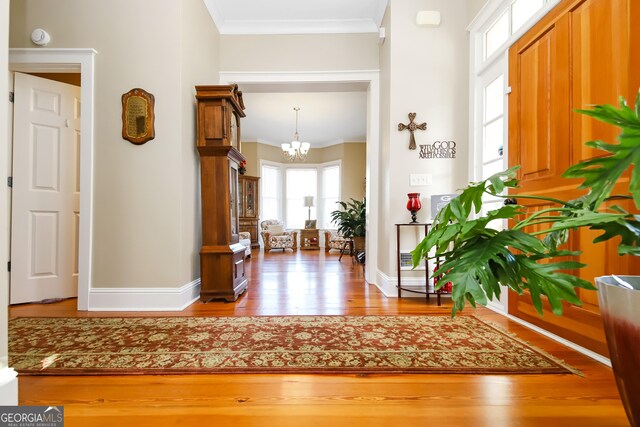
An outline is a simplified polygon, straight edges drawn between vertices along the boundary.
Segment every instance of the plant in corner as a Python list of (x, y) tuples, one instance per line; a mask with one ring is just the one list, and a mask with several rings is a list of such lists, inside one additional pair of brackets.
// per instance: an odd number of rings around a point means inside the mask
[[(541, 200), (553, 205), (549, 208), (533, 212), (504, 195), (506, 189), (517, 187), (516, 166), (478, 183), (472, 183), (435, 217), (431, 231), (412, 253), (415, 267), (421, 259), (439, 257), (443, 261), (434, 275), (442, 275), (439, 285), (452, 281), (453, 315), (464, 308), (466, 302), (483, 305), (501, 293), (501, 285), (519, 293), (528, 292), (537, 311), (542, 315), (542, 295), (546, 296), (554, 313), (561, 315), (563, 300), (580, 306), (575, 288), (595, 289), (590, 283), (562, 271), (584, 267), (584, 265), (566, 258), (580, 254), (561, 249), (562, 244), (566, 242), (570, 231), (584, 227), (601, 232), (594, 244), (619, 236), (618, 254), (640, 256), (640, 215), (633, 214), (610, 202), (623, 199), (633, 199), (636, 209), (640, 209), (640, 92), (632, 110), (621, 97), (620, 108), (609, 105), (602, 105), (578, 112), (621, 128), (618, 144), (609, 144), (602, 141), (590, 141), (587, 145), (602, 151), (604, 156), (580, 162), (569, 168), (563, 177), (583, 179), (579, 187), (589, 192), (577, 200), (565, 201), (543, 196), (517, 196), (523, 198)], [(640, 364), (640, 280), (635, 276), (597, 278), (600, 302), (610, 353), (619, 390), (632, 426), (640, 426), (640, 384), (637, 380)], [(481, 211), (485, 195), (505, 198), (508, 203), (480, 218), (472, 218)], [(627, 194), (611, 195), (616, 183), (631, 168)], [(510, 229), (495, 229), (490, 226), (493, 220), (510, 220)]]
[(364, 251), (364, 239), (366, 235), (366, 198), (361, 201), (352, 198), (347, 202), (336, 202), (343, 208), (330, 212), (331, 221), (337, 225), (339, 233), (346, 238), (350, 238), (354, 239), (355, 251)]

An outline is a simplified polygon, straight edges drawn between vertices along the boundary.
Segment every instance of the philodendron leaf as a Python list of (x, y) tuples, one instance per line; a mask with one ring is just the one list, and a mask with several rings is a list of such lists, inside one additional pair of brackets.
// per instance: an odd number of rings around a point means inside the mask
[[(434, 274), (441, 275), (440, 283), (453, 282), (452, 299), (454, 303), (453, 313), (462, 310), (466, 302), (484, 304), (491, 298), (500, 294), (500, 284), (520, 293), (528, 289), (537, 312), (542, 313), (542, 295), (548, 298), (554, 313), (561, 314), (563, 301), (580, 305), (574, 287), (593, 289), (591, 284), (577, 277), (561, 272), (565, 270), (579, 268), (584, 265), (574, 262), (548, 262), (552, 257), (576, 255), (568, 251), (548, 252), (541, 241), (519, 230), (504, 230), (492, 235), (481, 234), (471, 238), (448, 254), (445, 260)], [(517, 251), (520, 255), (514, 255), (513, 251)]]
[(580, 227), (591, 226), (616, 222), (624, 219), (627, 215), (626, 214), (599, 212), (595, 212), (587, 209), (577, 209), (572, 212), (572, 216), (568, 217), (564, 216), (560, 216), (557, 222), (544, 232), (551, 232), (569, 229), (575, 229)]
[(627, 245), (620, 244), (622, 245), (619, 245), (618, 250), (619, 255), (621, 255), (640, 256), (640, 247), (636, 247)]
[(520, 265), (520, 272), (527, 280), (526, 285), (529, 289), (534, 306), (540, 315), (543, 315), (542, 306), (541, 295), (547, 295), (554, 314), (558, 315), (562, 315), (562, 302), (563, 300), (576, 305), (582, 305), (575, 291), (575, 287), (593, 290), (597, 289), (591, 283), (571, 274), (562, 273), (561, 270), (573, 269), (584, 267), (584, 265), (576, 262), (538, 263), (527, 257), (521, 255), (517, 257)]
[(619, 144), (608, 144), (601, 141), (592, 141), (586, 145), (606, 152), (605, 156), (601, 156), (581, 162), (569, 168), (563, 176), (569, 178), (576, 178), (584, 180), (579, 188), (590, 189), (587, 199), (591, 209), (596, 210), (609, 195), (621, 176), (633, 165), (629, 187), (636, 206), (640, 209), (640, 118), (638, 108), (640, 101), (640, 92), (636, 100), (636, 109), (634, 110), (627, 106), (625, 101), (621, 98), (620, 109), (610, 105), (595, 106), (592, 110), (579, 110), (578, 112), (595, 118), (601, 121), (620, 127), (622, 131), (619, 137)]
[(619, 221), (595, 225), (591, 227), (591, 229), (604, 231), (603, 233), (593, 240), (594, 243), (602, 242), (618, 236), (622, 239), (618, 247), (618, 253), (621, 255), (640, 255), (640, 221), (634, 220), (629, 220), (621, 219)]
[(629, 190), (631, 193), (635, 203), (636, 207), (640, 208), (640, 160), (636, 159), (634, 168), (631, 173), (631, 178), (629, 186)]

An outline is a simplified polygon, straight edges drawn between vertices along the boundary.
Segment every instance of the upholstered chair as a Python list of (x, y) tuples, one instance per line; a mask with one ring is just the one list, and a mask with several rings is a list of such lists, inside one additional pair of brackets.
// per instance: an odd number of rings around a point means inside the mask
[(336, 230), (325, 230), (325, 252), (329, 253), (328, 252), (333, 249), (342, 251), (345, 246), (345, 238)]
[(245, 247), (245, 258), (250, 258), (251, 256), (251, 236), (249, 232), (240, 232), (239, 235), (239, 243)]
[(297, 232), (290, 230), (286, 230), (283, 223), (277, 220), (266, 220), (261, 223), (261, 234), (263, 239), (265, 252), (274, 249), (291, 249), (295, 252), (297, 249)]

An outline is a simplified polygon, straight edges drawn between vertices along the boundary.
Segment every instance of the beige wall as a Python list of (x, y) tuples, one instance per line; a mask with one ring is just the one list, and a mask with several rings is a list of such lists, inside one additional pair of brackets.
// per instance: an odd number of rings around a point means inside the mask
[[(33, 47), (28, 37), (33, 28), (42, 27), (52, 35), (52, 41), (48, 47), (57, 48), (91, 47), (98, 51), (96, 58), (94, 181), (93, 287), (178, 287), (197, 277), (197, 251), (193, 233), (197, 226), (196, 207), (196, 155), (193, 149), (193, 114), (184, 110), (193, 94), (190, 87), (197, 83), (216, 82), (217, 36), (200, 0), (56, 0), (23, 0), (11, 2), (10, 46), (15, 47)], [(140, 87), (155, 95), (156, 139), (138, 147), (121, 138), (121, 95), (135, 87)]]
[(369, 70), (378, 69), (378, 34), (323, 34), (321, 35), (229, 35), (221, 36), (220, 52), (220, 69), (224, 71), (294, 71)]
[(489, 0), (467, 0), (468, 4), (467, 17), (467, 22), (469, 23), (474, 19), (477, 14), (484, 6), (488, 1)]
[[(421, 192), (422, 209), (418, 214), (418, 221), (427, 221), (430, 217), (429, 195), (451, 193), (467, 184), (468, 120), (468, 65), (467, 2), (446, 0), (390, 0), (386, 19), (389, 34), (385, 43), (380, 49), (382, 74), (381, 155), (382, 169), (379, 250), (378, 268), (389, 277), (396, 276), (396, 250), (393, 224), (409, 221), (409, 214), (406, 210), (407, 192)], [(417, 131), (416, 136), (417, 144), (429, 144), (441, 140), (453, 140), (458, 144), (457, 159), (419, 159), (419, 150), (409, 150), (409, 133), (397, 131), (397, 123), (408, 123), (408, 112), (417, 112), (416, 122), (428, 122), (428, 131)], [(419, 27), (414, 24), (418, 10), (440, 10), (443, 23), (438, 28)], [(432, 175), (433, 186), (410, 186), (410, 174), (427, 173)]]
[[(0, 274), (0, 370), (7, 367), (8, 351), (8, 331), (9, 273), (4, 270)], [(9, 0), (0, 0), (0, 84), (1, 92), (6, 94), (9, 90), (7, 86), (9, 79), (8, 75), (9, 13)], [(7, 186), (3, 185), (0, 188), (0, 200), (2, 200), (2, 210), (0, 214), (3, 218), (0, 222), (0, 260), (9, 260), (8, 239), (9, 224), (7, 208), (9, 204), (9, 192)], [(8, 144), (8, 127), (0, 126), (0, 172), (0, 176), (9, 176), (9, 161), (6, 148)], [(0, 118), (5, 121), (9, 114), (8, 101), (0, 103)]]
[[(366, 143), (346, 143), (323, 148), (311, 149), (305, 162), (309, 165), (341, 160), (341, 197), (343, 201), (351, 198), (360, 199), (364, 198), (364, 182), (366, 167)], [(247, 174), (251, 176), (261, 176), (260, 165), (260, 159), (278, 163), (286, 163), (283, 158), (282, 151), (279, 147), (253, 142), (242, 142), (242, 152), (247, 158)]]
[(181, 47), (180, 52), (182, 100), (182, 138), (180, 144), (181, 151), (182, 171), (180, 177), (182, 181), (180, 223), (181, 229), (180, 268), (179, 283), (184, 284), (192, 281), (200, 277), (199, 264), (199, 252), (201, 245), (201, 216), (199, 159), (195, 146), (196, 114), (195, 85), (214, 84), (218, 82), (219, 50), (219, 34), (202, 0), (179, 0), (181, 8)]

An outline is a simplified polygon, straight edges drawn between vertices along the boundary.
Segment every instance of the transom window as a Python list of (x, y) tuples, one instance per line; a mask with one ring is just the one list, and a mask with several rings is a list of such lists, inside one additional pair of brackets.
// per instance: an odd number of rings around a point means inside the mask
[(484, 59), (491, 57), (502, 46), (507, 42), (511, 35), (521, 28), (531, 17), (545, 5), (549, 0), (511, 0), (508, 7), (490, 26), (484, 34), (484, 49), (485, 47)]

